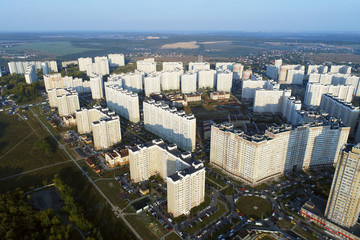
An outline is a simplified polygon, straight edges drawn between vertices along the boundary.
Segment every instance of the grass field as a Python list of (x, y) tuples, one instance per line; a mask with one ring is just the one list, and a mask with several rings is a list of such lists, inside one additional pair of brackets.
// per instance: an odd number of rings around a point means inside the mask
[(239, 199), (236, 203), (237, 208), (246, 216), (249, 218), (253, 218), (259, 220), (267, 217), (271, 215), (272, 211), (272, 207), (270, 203), (266, 200), (262, 198), (254, 196), (244, 196)]
[[(63, 152), (58, 148), (56, 143), (48, 134), (34, 117), (28, 112), (20, 114), (26, 115), (29, 119), (28, 121), (18, 120), (18, 115), (11, 115), (4, 113), (0, 113), (0, 178), (6, 177), (48, 165), (61, 162), (68, 160)], [(35, 144), (43, 140), (48, 142), (51, 150), (45, 155), (41, 150), (36, 148)]]
[(119, 195), (122, 192), (124, 192), (124, 190), (120, 185), (115, 179), (111, 180), (107, 179), (103, 179), (96, 182), (96, 184), (110, 200), (113, 204), (118, 206), (122, 209), (126, 207), (128, 203), (127, 201), (120, 198)]
[[(55, 174), (59, 174), (66, 184), (72, 187), (76, 194), (76, 198), (86, 210), (88, 216), (100, 229), (104, 239), (135, 239), (121, 220), (115, 217), (105, 200), (88, 181), (81, 173), (79, 169), (71, 162), (67, 162), (62, 164), (42, 169), (6, 180), (0, 181), (0, 192), (4, 192), (19, 187), (26, 191), (51, 183)], [(66, 160), (64, 153), (56, 149), (47, 156), (39, 150), (33, 150), (33, 143), (41, 139), (50, 137), (49, 133), (43, 129), (39, 122), (28, 112), (24, 113), (29, 119), (28, 121), (19, 121), (17, 116), (0, 113), (0, 178), (23, 172)], [(21, 142), (27, 135), (28, 138)]]
[(176, 233), (172, 232), (172, 233), (168, 235), (165, 239), (166, 240), (179, 240), (183, 239), (179, 237)]
[(60, 41), (58, 42), (43, 42), (29, 43), (22, 45), (14, 47), (14, 49), (29, 49), (46, 53), (53, 55), (60, 56), (79, 53), (91, 50), (95, 50), (96, 49), (84, 48), (76, 47), (71, 44), (71, 42), (64, 41)]
[(131, 224), (138, 233), (144, 240), (149, 240), (158, 239), (162, 236), (159, 237), (156, 237), (153, 232), (152, 232), (148, 226), (145, 226), (145, 224), (140, 216), (136, 215), (128, 215), (127, 217), (126, 215), (126, 220)]

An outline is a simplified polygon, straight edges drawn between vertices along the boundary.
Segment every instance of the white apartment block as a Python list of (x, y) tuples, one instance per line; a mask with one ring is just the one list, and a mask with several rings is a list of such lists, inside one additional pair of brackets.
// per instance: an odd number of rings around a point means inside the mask
[(165, 91), (170, 90), (179, 90), (180, 88), (180, 76), (183, 72), (181, 69), (181, 71), (178, 69), (173, 70), (175, 71), (162, 71), (161, 74), (161, 90)]
[(190, 62), (188, 67), (188, 71), (192, 71), (205, 70), (210, 70), (210, 64), (207, 62)]
[(219, 70), (221, 71), (222, 70), (226, 70), (233, 71), (233, 68), (235, 63), (233, 62), (217, 62), (215, 66), (215, 69), (219, 71)]
[(62, 88), (58, 89), (52, 89), (48, 91), (49, 103), (51, 107), (57, 107), (58, 109), (59, 115), (60, 117), (73, 115), (76, 111), (80, 109), (80, 105), (79, 101), (78, 94), (77, 92), (71, 89), (67, 89)]
[(239, 63), (235, 63), (233, 66), (233, 76), (234, 80), (240, 80), (242, 77), (242, 75), (244, 67), (243, 65)]
[(108, 77), (107, 82), (104, 82), (104, 87), (111, 85), (116, 85), (120, 87), (124, 86), (123, 85), (124, 78), (123, 80), (122, 75), (118, 74), (113, 74)]
[[(95, 62), (86, 66), (86, 72), (88, 76), (94, 75), (102, 75), (102, 76), (110, 74), (109, 63), (108, 59), (105, 57), (95, 57)], [(104, 59), (105, 58), (107, 59)]]
[(360, 77), (354, 76), (355, 75), (336, 73), (332, 73), (320, 74), (314, 73), (309, 75), (309, 83), (316, 83), (332, 85), (352, 85), (354, 88), (354, 96), (360, 96), (360, 89), (359, 87)]
[(242, 75), (242, 79), (245, 80), (250, 79), (250, 78), (252, 74), (252, 70), (250, 69), (246, 69), (248, 70), (243, 70)]
[(358, 219), (360, 211), (360, 144), (354, 145), (356, 146), (347, 145), (341, 150), (338, 163), (335, 171), (329, 196), (325, 212), (325, 217), (330, 220), (330, 221), (343, 227), (350, 228), (354, 226)]
[(305, 67), (301, 65), (283, 65), (280, 67), (278, 79), (280, 83), (281, 82), (288, 84), (302, 84), (303, 82), (304, 75), (305, 71)]
[(349, 132), (349, 127), (341, 127), (338, 122), (313, 122), (294, 128), (288, 125), (277, 127), (272, 127), (267, 130), (264, 135), (256, 135), (250, 136), (239, 130), (233, 130), (232, 125), (212, 125), (211, 132), (210, 162), (217, 167), (223, 170), (229, 174), (240, 179), (253, 186), (282, 175), (286, 172), (296, 169), (307, 169), (311, 167), (330, 165), (336, 164), (340, 148), (346, 143)]
[(25, 74), (25, 80), (27, 84), (30, 84), (36, 81), (37, 79), (37, 77), (35, 65), (29, 65), (31, 66), (27, 66)]
[(90, 81), (84, 81), (80, 78), (74, 78), (71, 76), (67, 76), (63, 77), (62, 78), (60, 73), (55, 73), (57, 74), (44, 75), (44, 81), (45, 87), (47, 91), (54, 88), (70, 88), (78, 92), (78, 93), (91, 92), (90, 85)]
[(319, 74), (323, 74), (328, 72), (328, 66), (324, 65), (309, 65), (307, 71), (307, 75), (315, 73)]
[(276, 61), (275, 59), (274, 65), (267, 65), (266, 72), (266, 74), (270, 79), (277, 80), (278, 78), (279, 73), (281, 65), (282, 65), (282, 59), (277, 59)]
[(172, 108), (170, 109), (168, 105), (162, 104), (153, 100), (144, 101), (143, 106), (144, 121), (145, 129), (172, 143), (174, 143), (182, 149), (188, 151), (192, 151), (195, 149), (196, 133), (196, 118), (192, 115), (186, 115), (184, 111), (178, 112), (176, 108)]
[(181, 62), (163, 62), (162, 65), (163, 68), (162, 71), (170, 71), (183, 70), (183, 63)]
[(96, 56), (94, 59), (95, 64), (97, 62), (104, 61), (108, 61), (108, 57), (106, 56)]
[(183, 74), (180, 76), (181, 86), (181, 92), (184, 93), (192, 93), (197, 91), (197, 73), (193, 71), (189, 72), (187, 72)]
[(47, 62), (43, 62), (42, 64), (41, 62), (41, 66), (43, 74), (46, 75), (50, 73), (50, 70)]
[(329, 72), (331, 73), (335, 73), (350, 74), (351, 72), (351, 68), (350, 66), (342, 65), (332, 65)]
[(121, 142), (121, 134), (120, 121), (119, 116), (113, 116), (110, 118), (105, 118), (101, 119), (98, 121), (92, 122), (93, 140), (95, 149), (99, 150), (100, 149), (106, 149), (120, 142)]
[(229, 70), (222, 70), (224, 71), (219, 71), (217, 72), (216, 81), (216, 90), (219, 91), (231, 92), (233, 76), (233, 73)]
[(123, 54), (109, 54), (108, 57), (109, 63), (111, 68), (112, 67), (116, 67), (125, 66), (125, 58)]
[(104, 97), (104, 92), (103, 94), (104, 89), (103, 85), (104, 85), (103, 81), (103, 77), (101, 76), (100, 76), (92, 75), (94, 76), (90, 76), (90, 85), (92, 97), (92, 99), (103, 99)]
[(123, 79), (123, 88), (124, 88), (133, 92), (137, 92), (138, 93), (143, 91), (144, 75), (144, 73), (139, 71), (135, 71), (134, 73), (129, 73), (123, 74), (121, 75)]
[(167, 190), (168, 212), (173, 214), (174, 217), (184, 214), (188, 214), (190, 209), (198, 205), (204, 201), (205, 191), (205, 169), (202, 163), (195, 161), (188, 152), (180, 152), (175, 144), (166, 145), (161, 139), (144, 144), (138, 145), (129, 149), (130, 178), (135, 183), (147, 180), (152, 176), (157, 174), (167, 182)]
[(172, 214), (175, 218), (181, 215), (189, 215), (192, 208), (198, 206), (204, 201), (205, 197), (205, 169), (203, 163), (198, 162), (194, 162), (191, 167), (185, 169), (167, 177), (167, 190), (168, 212)]
[(281, 111), (281, 115), (289, 122), (293, 125), (298, 125), (302, 120), (300, 116), (299, 115), (299, 111), (301, 110), (302, 104), (300, 100), (296, 100), (296, 98), (294, 97), (284, 97), (282, 103)]
[(267, 90), (271, 90), (275, 89), (279, 90), (280, 86), (279, 84), (272, 80), (254, 80), (248, 79), (242, 81), (242, 99), (252, 100), (255, 98), (255, 94), (256, 90), (264, 89)]
[(127, 119), (132, 122), (136, 122), (140, 121), (139, 106), (139, 99), (138, 94), (132, 92), (124, 89), (119, 86), (114, 84), (110, 84), (105, 86), (105, 91), (107, 106), (110, 110), (115, 111), (119, 115)]
[(354, 87), (350, 85), (336, 85), (338, 86), (330, 85), (325, 85), (317, 83), (308, 83), (306, 89), (305, 93), (304, 104), (308, 106), (312, 106), (316, 107), (320, 106), (322, 97), (323, 94), (327, 94), (329, 93), (333, 95), (346, 102), (351, 102), (353, 97)]
[(153, 72), (155, 73), (150, 74), (145, 77), (144, 78), (144, 91), (146, 96), (150, 96), (150, 94), (155, 93), (161, 93), (161, 73), (157, 73)]
[(209, 69), (211, 70), (199, 70), (197, 73), (198, 83), (198, 87), (199, 89), (206, 88), (215, 88), (216, 78), (216, 70)]
[(46, 63), (48, 65), (48, 69), (49, 71), (58, 72), (57, 63), (56, 61), (47, 61), (43, 62), (37, 61), (30, 61), (28, 62), (9, 62), (8, 65), (10, 73), (11, 74), (19, 74), (24, 75), (28, 66), (35, 65), (36, 70), (41, 70), (42, 68), (42, 63)]
[(120, 121), (119, 117), (113, 112), (109, 112), (107, 108), (103, 109), (99, 106), (97, 106), (91, 109), (82, 108), (75, 112), (78, 132), (81, 134), (93, 133), (94, 145), (96, 149), (110, 148), (109, 147), (121, 141), (121, 134)]
[(138, 60), (137, 63), (137, 70), (142, 71), (142, 72), (150, 74), (151, 73), (156, 72), (156, 62), (152, 61), (144, 60)]
[(266, 76), (267, 76), (271, 79), (277, 80), (278, 78), (279, 71), (279, 67), (277, 67), (273, 65), (268, 65), (266, 69)]
[(286, 98), (291, 97), (291, 90), (281, 90), (277, 89), (269, 90), (261, 89), (255, 91), (255, 95), (253, 107), (253, 111), (256, 113), (280, 113), (282, 112), (283, 104)]
[(360, 111), (358, 107), (354, 107), (351, 103), (347, 103), (330, 94), (323, 94), (320, 106), (320, 110), (322, 110), (327, 113), (331, 116), (341, 119), (344, 125), (351, 128), (350, 132), (350, 136), (355, 136), (355, 129), (357, 125), (357, 119), (358, 121)]
[(78, 58), (78, 63), (79, 69), (80, 71), (84, 71), (84, 72), (87, 70), (87, 66), (92, 64), (92, 58), (88, 58), (90, 57), (86, 58)]

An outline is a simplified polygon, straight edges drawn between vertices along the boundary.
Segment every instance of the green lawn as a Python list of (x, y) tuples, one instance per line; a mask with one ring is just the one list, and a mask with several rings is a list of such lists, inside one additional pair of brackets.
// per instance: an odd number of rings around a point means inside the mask
[(277, 226), (281, 229), (286, 230), (286, 229), (290, 229), (294, 226), (293, 225), (290, 221), (286, 220), (280, 220), (277, 222)]
[(318, 239), (318, 238), (314, 236), (310, 233), (299, 227), (294, 227), (296, 228), (292, 231), (299, 234), (300, 234), (300, 236), (304, 237), (309, 240), (314, 240)]
[[(57, 146), (55, 141), (42, 127), (37, 120), (33, 118), (32, 114), (27, 113), (20, 113), (27, 116), (30, 119), (26, 121), (22, 120), (19, 121), (17, 115), (10, 115), (6, 113), (0, 113), (0, 178), (9, 176), (52, 164), (69, 160), (61, 150)], [(36, 149), (35, 144), (43, 140), (49, 144), (49, 151), (46, 155), (41, 149)]]
[(224, 195), (231, 195), (235, 194), (235, 189), (234, 191), (233, 187), (229, 186), (227, 187), (221, 191)]
[(143, 221), (142, 223), (142, 219), (137, 215), (129, 215), (125, 217), (127, 218), (126, 219), (133, 227), (144, 240), (149, 240), (158, 239), (147, 226), (146, 227)]
[(172, 232), (172, 233), (168, 235), (165, 239), (166, 240), (179, 240), (183, 239), (179, 237), (176, 233)]
[(222, 187), (226, 186), (223, 182), (217, 179), (211, 175), (210, 174), (206, 174), (206, 178), (207, 178), (216, 183)]
[(104, 193), (110, 200), (113, 204), (119, 206), (121, 209), (126, 207), (128, 203), (128, 201), (124, 200), (119, 197), (120, 192), (124, 192), (124, 190), (118, 182), (114, 179), (112, 180), (104, 179), (102, 180), (98, 180), (96, 183), (96, 184)]
[(267, 217), (271, 215), (272, 211), (272, 207), (270, 203), (266, 200), (260, 197), (252, 196), (244, 196), (239, 199), (236, 203), (236, 205), (240, 212), (241, 212), (246, 216), (249, 218), (260, 219), (266, 218)]
[(41, 42), (29, 43), (14, 47), (14, 49), (29, 49), (42, 52), (47, 53), (54, 55), (60, 56), (79, 53), (91, 50), (95, 50), (94, 49), (77, 47), (72, 45), (71, 42), (65, 41), (61, 41), (57, 42)]

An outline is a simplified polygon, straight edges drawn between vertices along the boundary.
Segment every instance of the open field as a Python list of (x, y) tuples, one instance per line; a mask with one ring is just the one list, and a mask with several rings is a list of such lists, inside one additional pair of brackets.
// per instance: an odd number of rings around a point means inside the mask
[(272, 208), (270, 203), (266, 200), (262, 198), (254, 196), (244, 196), (239, 199), (236, 203), (236, 205), (240, 212), (241, 212), (246, 216), (249, 218), (260, 219), (266, 218), (266, 217), (270, 216), (272, 212)]
[(144, 240), (160, 239), (166, 232), (164, 231), (162, 227), (159, 226), (159, 223), (152, 221), (152, 218), (145, 213), (141, 213), (140, 215), (130, 215), (126, 216), (127, 221), (129, 222), (140, 235)]
[[(2, 157), (0, 160), (0, 178), (23, 172), (27, 170), (35, 170), (35, 171), (18, 176), (5, 180), (1, 180), (0, 187), (1, 192), (12, 190), (17, 187), (21, 187), (25, 192), (45, 185), (51, 183), (55, 174), (59, 174), (66, 184), (72, 187), (80, 204), (85, 208), (89, 218), (93, 220), (100, 229), (104, 239), (114, 239), (118, 238), (125, 239), (135, 239), (121, 220), (115, 217), (105, 200), (88, 181), (81, 173), (79, 169), (71, 162), (67, 162), (63, 152), (57, 148), (46, 155), (43, 151), (33, 149), (34, 142), (51, 136), (45, 131), (37, 120), (28, 112), (24, 113), (29, 119), (28, 121), (19, 121), (17, 115), (9, 115), (5, 113), (0, 113), (0, 152)], [(52, 166), (52, 164), (60, 161), (60, 164)], [(41, 169), (35, 169), (39, 167), (46, 167)], [(50, 138), (50, 142), (55, 140)]]
[(318, 54), (307, 54), (307, 56), (309, 59), (320, 63), (328, 61), (338, 63), (343, 63), (347, 62), (360, 63), (360, 55), (353, 54), (335, 53), (320, 53)]
[[(0, 178), (2, 178), (27, 171), (68, 160), (63, 153), (58, 147), (56, 143), (29, 112), (20, 114), (25, 115), (30, 119), (26, 121), (22, 120), (17, 120), (20, 118), (16, 115), (10, 115), (4, 112), (0, 114)], [(42, 143), (46, 143), (48, 150), (46, 154), (44, 154), (43, 149), (37, 147), (37, 145)]]
[(58, 42), (44, 42), (28, 43), (14, 47), (14, 49), (28, 49), (42, 52), (47, 53), (53, 55), (60, 56), (79, 53), (91, 50), (94, 50), (89, 48), (84, 48), (73, 46), (70, 42), (66, 41), (60, 41)]
[(124, 190), (120, 185), (115, 179), (109, 180), (111, 179), (104, 179), (96, 182), (96, 184), (110, 200), (113, 204), (119, 206), (121, 209), (126, 207), (128, 203), (127, 201), (120, 198), (119, 194), (122, 192), (124, 192)]
[(172, 232), (172, 233), (168, 235), (165, 239), (166, 240), (181, 240), (181, 239), (176, 233)]
[(197, 42), (195, 41), (192, 41), (188, 42), (181, 42), (169, 44), (162, 45), (161, 48), (164, 49), (175, 49), (179, 48), (188, 49), (196, 49), (200, 47), (201, 46), (197, 45)]

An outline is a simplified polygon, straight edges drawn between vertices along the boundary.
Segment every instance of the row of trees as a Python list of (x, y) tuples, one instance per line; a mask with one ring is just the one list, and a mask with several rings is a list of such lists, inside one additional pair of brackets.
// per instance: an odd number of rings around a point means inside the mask
[(4, 194), (0, 194), (0, 239), (36, 239), (43, 240), (41, 239), (51, 240), (70, 239), (70, 234), (73, 230), (70, 225), (65, 226), (60, 220), (59, 216), (57, 216), (54, 210), (37, 211), (32, 208), (28, 201), (29, 196), (26, 196), (22, 189), (17, 189), (12, 192), (8, 192)]
[(5, 76), (0, 78), (0, 85), (5, 86), (6, 84), (6, 88), (3, 88), (1, 92), (1, 96), (9, 95), (14, 94), (13, 99), (18, 103), (22, 103), (31, 101), (41, 96), (41, 90), (44, 90), (44, 83), (41, 81), (35, 81), (35, 82), (31, 84), (27, 84), (25, 81), (25, 77), (22, 75), (17, 74), (13, 74), (11, 75)]
[(93, 223), (86, 218), (84, 209), (75, 201), (74, 196), (74, 192), (72, 188), (64, 183), (60, 178), (58, 174), (54, 177), (53, 181), (56, 187), (60, 192), (61, 197), (65, 204), (64, 210), (69, 214), (69, 220), (78, 226), (87, 236), (87, 240), (93, 240), (97, 239), (99, 240), (103, 239), (99, 229), (95, 227)]

